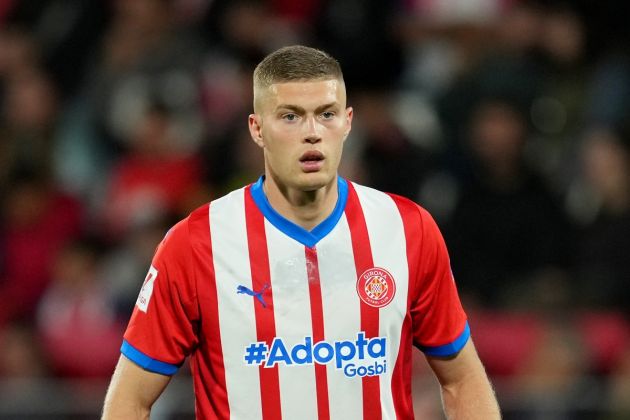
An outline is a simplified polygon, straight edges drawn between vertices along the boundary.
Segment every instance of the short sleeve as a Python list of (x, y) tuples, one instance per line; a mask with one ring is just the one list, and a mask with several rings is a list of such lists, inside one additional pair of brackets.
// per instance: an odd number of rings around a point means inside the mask
[(426, 355), (448, 357), (456, 354), (464, 347), (470, 336), (470, 331), (465, 313), (460, 302), (454, 278), (451, 270), (448, 252), (442, 235), (436, 223), (426, 210), (420, 208), (421, 224), (419, 260), (415, 292), (412, 296), (411, 309), (414, 342)]
[(158, 247), (139, 294), (137, 302), (125, 333), (121, 351), (125, 356), (146, 370), (167, 375), (174, 374), (197, 344), (197, 329), (199, 314), (194, 271), (191, 265), (192, 261), (188, 224), (187, 219), (172, 227)]

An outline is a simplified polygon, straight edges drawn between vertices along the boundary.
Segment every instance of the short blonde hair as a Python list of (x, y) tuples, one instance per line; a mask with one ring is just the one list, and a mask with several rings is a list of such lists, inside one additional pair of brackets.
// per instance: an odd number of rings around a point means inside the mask
[(325, 52), (314, 48), (298, 45), (281, 48), (268, 55), (258, 64), (253, 73), (254, 95), (254, 108), (256, 109), (257, 99), (260, 95), (260, 91), (265, 89), (273, 84), (292, 81), (321, 80), (328, 80), (335, 79), (343, 82), (343, 76), (341, 68), (337, 60)]

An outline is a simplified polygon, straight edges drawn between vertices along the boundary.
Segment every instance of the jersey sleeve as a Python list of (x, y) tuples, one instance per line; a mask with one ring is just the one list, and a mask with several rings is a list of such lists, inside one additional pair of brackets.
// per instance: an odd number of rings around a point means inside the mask
[(451, 269), (449, 255), (442, 235), (437, 225), (431, 216), (426, 210), (420, 208), (421, 224), (419, 261), (415, 292), (412, 296), (411, 309), (414, 344), (426, 354), (432, 356), (448, 357), (456, 354), (464, 347), (470, 336), (470, 330), (468, 325), (467, 318), (460, 301)]
[(170, 376), (175, 373), (196, 345), (198, 340), (196, 332), (199, 318), (198, 304), (189, 236), (188, 223), (187, 219), (172, 227), (156, 250), (153, 260), (143, 284), (125, 334), (121, 350), (122, 354), (146, 370)]

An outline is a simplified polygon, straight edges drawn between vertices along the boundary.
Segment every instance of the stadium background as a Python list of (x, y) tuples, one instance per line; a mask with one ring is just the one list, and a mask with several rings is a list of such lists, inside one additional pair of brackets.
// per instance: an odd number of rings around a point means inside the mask
[[(477, 347), (496, 386), (506, 419), (630, 419), (630, 128), (630, 37), (626, 2), (483, 0), (303, 0), (234, 1), (222, 0), (0, 0), (0, 419), (96, 419), (118, 353), (121, 335), (155, 247), (169, 226), (196, 206), (257, 177), (262, 172), (261, 154), (249, 139), (245, 119), (251, 108), (251, 70), (263, 55), (282, 45), (301, 43), (325, 48), (342, 62), (356, 118), (340, 172), (350, 179), (415, 199), (432, 212), (444, 232)], [(414, 397), (418, 419), (441, 419), (437, 387), (418, 351), (414, 372)], [(192, 390), (184, 367), (156, 407), (155, 418), (192, 418)]]

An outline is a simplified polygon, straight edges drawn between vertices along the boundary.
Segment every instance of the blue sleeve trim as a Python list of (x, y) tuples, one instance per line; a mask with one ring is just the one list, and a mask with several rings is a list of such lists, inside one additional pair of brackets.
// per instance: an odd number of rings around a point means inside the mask
[(462, 333), (451, 343), (439, 346), (419, 346), (420, 350), (424, 352), (425, 354), (430, 356), (447, 357), (452, 356), (458, 353), (464, 346), (470, 338), (470, 330), (468, 322), (466, 322), (465, 327)]
[(151, 358), (134, 347), (124, 339), (120, 350), (122, 354), (139, 366), (144, 369), (152, 372), (170, 376), (178, 372), (179, 366), (159, 361)]

